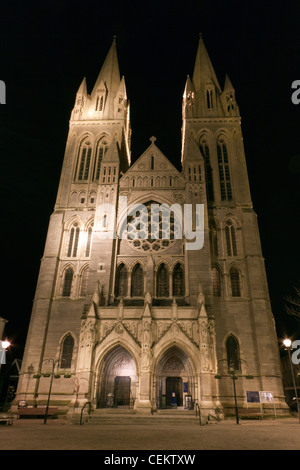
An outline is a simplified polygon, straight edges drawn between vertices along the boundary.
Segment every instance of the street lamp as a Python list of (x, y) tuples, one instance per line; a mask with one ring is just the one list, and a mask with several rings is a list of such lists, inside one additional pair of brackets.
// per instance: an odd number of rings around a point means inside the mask
[[(239, 424), (239, 418), (237, 401), (236, 388), (235, 382), (238, 378), (237, 372), (240, 372), (234, 368), (234, 366), (233, 361), (230, 360), (229, 364), (227, 359), (222, 359), (218, 361), (218, 364), (223, 361), (227, 361), (228, 365), (228, 370), (227, 368), (228, 375), (221, 375), (219, 374), (215, 375), (216, 380), (217, 379), (221, 379), (223, 377), (229, 377), (231, 378), (233, 382), (233, 386), (234, 398), (235, 406), (236, 424)], [(254, 377), (251, 375), (245, 375), (246, 380), (247, 379), (251, 379)], [(242, 359), (238, 359), (239, 363), (242, 361), (246, 363), (247, 365), (246, 361)], [(243, 375), (238, 375), (241, 376)]]
[(9, 347), (11, 343), (7, 340), (3, 340), (5, 341), (2, 341), (2, 346), (4, 350), (5, 348), (5, 350), (9, 348), (7, 347)]
[(299, 421), (300, 424), (300, 412), (298, 398), (297, 389), (295, 379), (293, 366), (291, 358), (292, 341), (288, 338), (286, 338), (283, 342), (284, 345), (286, 350), (288, 351), (289, 359), (290, 364), (291, 372), (293, 383), (295, 394), (296, 401), (297, 405), (297, 409)]
[(45, 413), (44, 420), (44, 424), (48, 423), (47, 422), (48, 413), (50, 400), (52, 386), (53, 378), (54, 374), (55, 366), (59, 361), (60, 360), (55, 360), (52, 358), (51, 357), (48, 361), (48, 362), (52, 361), (52, 369), (50, 383), (48, 397)]

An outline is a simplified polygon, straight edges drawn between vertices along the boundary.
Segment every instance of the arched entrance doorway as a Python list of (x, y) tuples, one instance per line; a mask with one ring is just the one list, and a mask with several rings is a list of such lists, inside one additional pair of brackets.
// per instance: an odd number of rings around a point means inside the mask
[(186, 353), (177, 346), (173, 346), (164, 352), (159, 360), (157, 365), (155, 383), (156, 403), (158, 408), (176, 408), (180, 407), (187, 408), (191, 408), (195, 398), (195, 382), (194, 369), (190, 359)]
[(97, 396), (97, 407), (102, 408), (106, 407), (113, 408), (129, 408), (133, 406), (135, 400), (137, 376), (136, 375), (136, 365), (134, 360), (129, 352), (121, 346), (117, 346), (105, 356), (100, 366), (99, 372)]

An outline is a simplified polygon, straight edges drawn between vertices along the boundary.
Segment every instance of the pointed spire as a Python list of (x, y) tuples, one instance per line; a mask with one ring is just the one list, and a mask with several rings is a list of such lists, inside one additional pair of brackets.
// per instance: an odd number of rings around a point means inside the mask
[(200, 88), (204, 87), (208, 81), (212, 81), (219, 91), (221, 92), (221, 89), (218, 80), (211, 62), (203, 40), (202, 33), (200, 33), (198, 48), (196, 58), (193, 75), (193, 81), (196, 91), (198, 92)]
[(86, 82), (86, 78), (85, 76), (81, 83), (77, 92), (77, 95), (87, 95), (87, 87)]
[(114, 36), (112, 44), (104, 62), (97, 79), (93, 90), (92, 95), (94, 94), (97, 89), (98, 85), (103, 81), (106, 85), (107, 89), (114, 95), (117, 93), (120, 83), (120, 75), (118, 61), (115, 36)]
[(234, 90), (233, 86), (232, 85), (231, 81), (228, 75), (226, 73), (224, 87), (224, 91), (230, 90)]
[(231, 82), (231, 81), (226, 73), (223, 93), (221, 95), (221, 100), (225, 114), (226, 115), (235, 116), (239, 116), (239, 110), (235, 97), (235, 91)]
[(184, 91), (184, 98), (187, 98), (190, 94), (195, 92), (195, 89), (192, 81), (189, 75), (187, 75), (187, 78)]

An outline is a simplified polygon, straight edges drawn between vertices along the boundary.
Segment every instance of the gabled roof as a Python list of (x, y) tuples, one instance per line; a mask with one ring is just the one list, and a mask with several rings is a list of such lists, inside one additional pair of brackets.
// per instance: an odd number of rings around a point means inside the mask
[[(155, 173), (170, 173), (174, 174), (179, 175), (181, 174), (156, 145), (155, 142), (156, 138), (151, 136), (151, 143), (149, 147), (145, 151), (137, 160), (127, 171), (122, 177), (122, 179), (129, 175), (131, 173), (142, 173), (143, 175), (147, 174), (150, 177), (152, 170), (154, 174)], [(153, 169), (151, 169), (151, 159), (152, 155), (154, 158), (153, 165)]]

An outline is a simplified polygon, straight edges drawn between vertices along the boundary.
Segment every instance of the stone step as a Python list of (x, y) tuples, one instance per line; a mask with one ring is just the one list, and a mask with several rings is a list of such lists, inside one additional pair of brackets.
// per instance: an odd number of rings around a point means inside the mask
[(160, 417), (136, 417), (132, 418), (112, 417), (95, 416), (91, 415), (90, 417), (84, 417), (82, 423), (90, 425), (96, 424), (105, 426), (109, 425), (118, 426), (151, 426), (156, 427), (165, 425), (174, 427), (175, 426), (199, 426), (199, 420), (195, 418), (193, 419), (190, 418), (186, 419), (182, 418), (176, 419), (178, 418), (167, 419)]
[[(84, 414), (82, 418), (82, 424), (94, 425), (93, 424), (99, 425), (128, 426), (136, 425), (157, 427), (158, 426), (200, 426), (199, 417), (196, 417), (195, 413), (190, 411), (177, 411), (173, 410), (169, 412), (165, 412), (168, 410), (160, 410), (152, 414), (146, 414), (138, 412), (135, 410), (96, 410), (89, 415)], [(72, 416), (72, 424), (80, 424), (80, 413)], [(216, 421), (202, 419), (202, 424), (215, 424)]]

